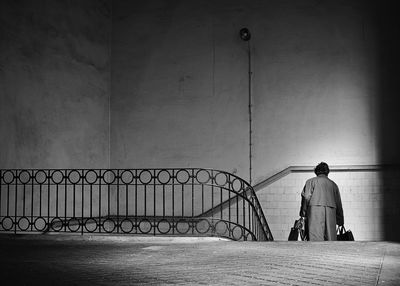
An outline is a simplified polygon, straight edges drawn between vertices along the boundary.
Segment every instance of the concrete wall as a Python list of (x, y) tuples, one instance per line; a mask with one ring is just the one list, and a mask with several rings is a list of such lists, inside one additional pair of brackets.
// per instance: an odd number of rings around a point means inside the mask
[(256, 13), (254, 32), (254, 73), (254, 97), (255, 177), (256, 181), (269, 174), (273, 174), (291, 165), (313, 165), (324, 160), (330, 164), (370, 164), (378, 161), (377, 112), (374, 98), (377, 94), (376, 47), (376, 30), (366, 2), (356, 1), (322, 1), (317, 4), (310, 1), (290, 2), (280, 2), (272, 7), (261, 9)]
[[(379, 162), (379, 139), (376, 125), (379, 121), (377, 99), (377, 28), (368, 6), (362, 1), (327, 1), (316, 3), (312, 1), (220, 1), (211, 3), (194, 1), (128, 1), (114, 0), (112, 4), (112, 39), (110, 2), (82, 1), (76, 3), (45, 1), (39, 3), (2, 1), (1, 30), (3, 35), (0, 72), (2, 120), (1, 167), (106, 167), (111, 159), (111, 167), (182, 167), (193, 166), (217, 168), (233, 172), (248, 179), (247, 44), (238, 38), (238, 31), (246, 25), (252, 32), (251, 44), (253, 79), (253, 118), (254, 184), (289, 165), (312, 165), (323, 159), (331, 164), (370, 164)], [(109, 49), (111, 44), (113, 55), (111, 68)], [(111, 129), (108, 123), (111, 116)], [(108, 136), (111, 131), (111, 144)]]
[(248, 82), (247, 44), (239, 39), (238, 32), (245, 25), (252, 33), (251, 45), (253, 80), (253, 119), (254, 183), (290, 165), (312, 165), (324, 159), (332, 164), (369, 164), (377, 161), (376, 112), (374, 102), (376, 91), (375, 51), (376, 30), (365, 3), (356, 1), (351, 2), (324, 1), (317, 4), (312, 1), (237, 1), (207, 3), (195, 1), (148, 1), (141, 3), (126, 1), (113, 1), (112, 142), (112, 167), (195, 166), (218, 168), (235, 172), (245, 179), (249, 179), (247, 86)]
[[(238, 33), (243, 26), (251, 30), (253, 125), (253, 185), (291, 165), (314, 165), (322, 160), (334, 165), (397, 163), (400, 159), (398, 149), (400, 138), (396, 122), (399, 122), (396, 72), (398, 65), (396, 23), (391, 6), (383, 5), (379, 10), (362, 0), (338, 1), (222, 0), (218, 1), (170, 0), (133, 1), (123, 0), (101, 1), (2, 1), (0, 5), (1, 36), (0, 71), (0, 168), (86, 168), (207, 167), (229, 171), (249, 180), (248, 79), (247, 43), (240, 40)], [(383, 211), (391, 222), (395, 221), (398, 195), (385, 176), (381, 176), (380, 193), (383, 197)], [(400, 234), (385, 228), (383, 237), (399, 238)]]
[(231, 21), (234, 15), (224, 10), (225, 3), (218, 3), (191, 1), (115, 1), (113, 7), (113, 45), (112, 88), (111, 149), (112, 167), (207, 167), (227, 170), (245, 175), (248, 167), (247, 152), (247, 67), (245, 46), (238, 37), (238, 30), (243, 23)]
[[(238, 33), (241, 27), (248, 27), (253, 35), (250, 44), (252, 73), (253, 126), (253, 185), (289, 166), (296, 165), (314, 165), (322, 160), (334, 165), (398, 163), (399, 132), (393, 123), (398, 121), (395, 71), (398, 58), (396, 50), (396, 21), (390, 1), (375, 5), (368, 1), (202, 1), (147, 1), (142, 3), (114, 0), (113, 5), (113, 63), (112, 70), (111, 167), (211, 167), (233, 172), (245, 179), (249, 180), (248, 99), (248, 70), (247, 43), (240, 40)], [(348, 191), (364, 186), (364, 177), (356, 177), (342, 182), (344, 197), (351, 206), (351, 199), (368, 213), (375, 214), (375, 202), (380, 204), (379, 211), (389, 223), (368, 228), (365, 221), (371, 218), (354, 210), (348, 217), (359, 239), (399, 239), (400, 234), (393, 232), (390, 226), (396, 219), (396, 203), (399, 197), (381, 173), (372, 197), (369, 185), (355, 195)], [(282, 201), (281, 194), (269, 200), (269, 204), (292, 204), (294, 214), (298, 212), (294, 197), (302, 186), (297, 186), (289, 201)], [(294, 218), (290, 215), (285, 222), (285, 216), (271, 220), (287, 230)], [(286, 238), (286, 234), (279, 233), (277, 237)]]
[(111, 24), (110, 5), (109, 1), (44, 1), (0, 1), (0, 111), (0, 168), (85, 168), (107, 167), (109, 163), (108, 145), (109, 129), (110, 47)]

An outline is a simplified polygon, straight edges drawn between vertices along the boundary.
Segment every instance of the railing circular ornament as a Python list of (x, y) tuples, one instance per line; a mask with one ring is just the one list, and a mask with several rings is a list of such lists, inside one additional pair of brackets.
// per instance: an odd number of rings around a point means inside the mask
[(40, 231), (40, 232), (45, 230), (47, 228), (47, 224), (45, 219), (44, 218), (40, 216), (35, 219), (33, 224), (36, 231)]
[(202, 184), (206, 184), (210, 181), (211, 177), (209, 171), (208, 171), (204, 169), (200, 169), (196, 174), (196, 179), (198, 183)]
[(152, 175), (150, 171), (148, 170), (144, 170), (140, 172), (139, 176), (139, 180), (142, 184), (146, 185), (150, 183), (152, 180)]
[(13, 219), (9, 216), (5, 216), (2, 221), (2, 226), (4, 230), (8, 231), (12, 229), (14, 225), (14, 223)]
[(44, 184), (45, 183), (47, 179), (47, 175), (46, 174), (43, 170), (40, 170), (36, 172), (34, 178), (35, 182), (39, 184), (40, 185)]
[(167, 170), (164, 169), (160, 171), (157, 174), (157, 180), (158, 180), (160, 184), (164, 184), (164, 185), (168, 183), (171, 179), (171, 175), (170, 174)]
[(63, 173), (60, 170), (56, 170), (52, 172), (51, 177), (51, 181), (55, 184), (59, 184), (63, 181), (64, 177)]
[(148, 234), (151, 231), (152, 227), (151, 222), (147, 219), (142, 219), (139, 223), (138, 227), (140, 232), (144, 234)]
[(190, 229), (190, 225), (189, 224), (186, 220), (182, 219), (181, 219), (177, 221), (176, 226), (176, 231), (180, 234), (187, 234)]
[(112, 184), (116, 179), (116, 173), (115, 175), (114, 171), (110, 170), (106, 170), (103, 174), (103, 181), (107, 184)]
[(17, 223), (18, 227), (21, 231), (26, 231), (30, 227), (30, 223), (29, 219), (25, 216), (19, 218)]
[(59, 217), (56, 217), (52, 219), (50, 224), (51, 228), (52, 229), (57, 232), (61, 231), (64, 226), (64, 224), (63, 220)]
[(72, 184), (74, 185), (79, 183), (79, 182), (81, 178), (81, 177), (80, 173), (76, 170), (73, 170), (68, 173), (68, 181)]
[(121, 180), (123, 183), (124, 184), (128, 185), (132, 183), (135, 178), (133, 174), (130, 170), (124, 170), (120, 175)]
[(78, 231), (80, 227), (80, 223), (79, 219), (75, 218), (77, 217), (73, 217), (68, 220), (67, 225), (68, 229), (72, 232), (76, 232)]
[(196, 223), (195, 228), (198, 233), (203, 234), (207, 233), (210, 229), (211, 227), (210, 222), (206, 219), (202, 219), (197, 222)]
[(5, 184), (9, 184), (13, 183), (13, 182), (15, 178), (15, 174), (10, 170), (6, 170), (3, 174), (3, 180)]
[(231, 238), (232, 236), (234, 240), (241, 240), (243, 237), (243, 230), (241, 226), (237, 225), (235, 225), (231, 230)]
[(110, 218), (108, 218), (104, 220), (102, 224), (103, 230), (108, 233), (112, 233), (115, 229), (116, 228), (116, 224), (114, 220)]
[(237, 178), (235, 178), (231, 183), (232, 190), (236, 192), (240, 192), (243, 188), (243, 182)]
[(165, 219), (161, 219), (157, 224), (157, 229), (161, 234), (165, 234), (169, 233), (169, 232), (171, 229), (171, 224)]
[(227, 182), (228, 181), (227, 176), (225, 173), (219, 172), (219, 173), (215, 175), (215, 180), (214, 178), (216, 185), (221, 186), (225, 186)]
[(25, 184), (29, 183), (29, 182), (31, 178), (31, 177), (28, 171), (24, 170), (23, 170), (19, 172), (18, 177), (19, 181), (23, 184)]
[(248, 232), (246, 236), (245, 236), (247, 241), (252, 241), (256, 240), (255, 235), (250, 232)]
[(178, 183), (182, 184), (186, 184), (190, 179), (190, 175), (188, 171), (184, 169), (179, 170), (176, 174), (176, 179), (178, 182)]
[(88, 232), (92, 233), (96, 231), (98, 227), (97, 220), (92, 217), (90, 217), (86, 219), (84, 223), (84, 227)]
[(85, 181), (89, 184), (92, 185), (96, 182), (98, 178), (97, 173), (93, 170), (89, 170), (85, 172), (84, 177)]
[(134, 227), (134, 226), (132, 222), (132, 221), (127, 218), (123, 219), (120, 223), (120, 227), (122, 231), (122, 232), (127, 233), (131, 233), (133, 231)]
[(222, 236), (227, 236), (225, 235), (229, 234), (229, 229), (226, 222), (224, 221), (219, 221), (215, 223), (214, 228), (217, 235)]

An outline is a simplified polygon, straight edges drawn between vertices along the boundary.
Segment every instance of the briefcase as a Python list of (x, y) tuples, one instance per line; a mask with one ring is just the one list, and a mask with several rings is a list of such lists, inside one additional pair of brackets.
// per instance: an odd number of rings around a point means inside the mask
[(294, 227), (292, 227), (288, 238), (289, 241), (297, 241), (298, 239), (299, 233), (299, 229)]
[(298, 241), (299, 235), (300, 233), (301, 240), (305, 240), (305, 234), (303, 226), (303, 222), (299, 219), (300, 220), (295, 220), (294, 226), (291, 229), (288, 239), (290, 241)]
[(354, 237), (352, 231), (350, 230), (346, 230), (344, 226), (343, 224), (343, 226), (339, 226), (337, 230), (337, 240), (340, 241), (354, 241)]

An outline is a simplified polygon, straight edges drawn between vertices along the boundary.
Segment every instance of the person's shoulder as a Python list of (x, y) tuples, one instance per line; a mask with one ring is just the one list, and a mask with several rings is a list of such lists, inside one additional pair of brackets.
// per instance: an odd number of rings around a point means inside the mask
[(310, 178), (306, 180), (306, 184), (309, 184), (314, 182), (319, 179), (318, 178), (317, 176)]
[(316, 179), (318, 177), (314, 177), (307, 179), (306, 182), (310, 182)]
[(333, 186), (334, 184), (334, 187), (338, 189), (338, 185), (332, 180), (333, 179), (327, 178), (332, 184)]

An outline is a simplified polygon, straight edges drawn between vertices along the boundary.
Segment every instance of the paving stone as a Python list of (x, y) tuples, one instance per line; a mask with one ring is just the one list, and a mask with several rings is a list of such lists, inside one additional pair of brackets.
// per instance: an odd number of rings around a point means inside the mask
[(400, 285), (400, 244), (384, 242), (236, 242), (218, 239), (166, 238), (143, 237), (139, 238), (111, 236), (105, 237), (92, 236), (20, 236), (0, 236), (0, 285), (301, 285)]

